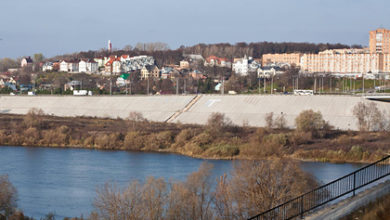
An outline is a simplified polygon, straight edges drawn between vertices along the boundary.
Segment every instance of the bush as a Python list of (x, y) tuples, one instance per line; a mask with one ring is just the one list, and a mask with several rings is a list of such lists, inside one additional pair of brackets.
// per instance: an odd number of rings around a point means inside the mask
[(156, 134), (152, 134), (148, 135), (146, 140), (145, 141), (145, 149), (148, 150), (154, 150), (165, 149), (169, 147), (172, 143), (173, 139), (173, 135), (171, 131), (164, 131)]
[(45, 127), (43, 117), (45, 114), (43, 110), (41, 109), (33, 108), (28, 111), (28, 112), (24, 117), (24, 123), (28, 129), (30, 127), (36, 127), (34, 128), (41, 129)]
[(175, 141), (175, 145), (174, 147), (178, 148), (183, 147), (186, 143), (188, 141), (192, 139), (196, 134), (196, 130), (191, 128), (188, 128), (183, 130), (176, 136)]
[(128, 132), (126, 136), (125, 135), (124, 144), (124, 148), (130, 150), (141, 150), (144, 146), (144, 141), (142, 136), (141, 133), (137, 132)]
[(238, 155), (239, 153), (240, 152), (238, 147), (234, 145), (231, 145), (227, 144), (225, 145), (221, 145), (213, 146), (206, 150), (206, 151), (204, 154), (208, 156), (213, 156), (228, 157), (232, 157)]
[(310, 132), (316, 137), (324, 135), (319, 131), (325, 131), (325, 132), (331, 128), (323, 118), (321, 113), (318, 111), (319, 112), (315, 112), (312, 110), (306, 110), (302, 112), (301, 112), (297, 118), (295, 120), (297, 131), (306, 132)]
[(220, 113), (212, 113), (209, 118), (207, 122), (206, 128), (212, 135), (217, 136), (222, 132), (226, 131), (229, 128), (233, 125), (230, 119), (226, 117), (225, 116), (224, 114)]
[(24, 144), (32, 146), (38, 143), (40, 139), (40, 135), (38, 130), (37, 129), (33, 127), (30, 127), (24, 131)]

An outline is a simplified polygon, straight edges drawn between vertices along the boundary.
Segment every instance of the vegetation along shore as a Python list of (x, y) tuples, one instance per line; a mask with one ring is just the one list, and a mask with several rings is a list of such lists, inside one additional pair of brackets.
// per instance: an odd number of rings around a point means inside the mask
[(27, 115), (20, 115), (0, 114), (0, 145), (19, 146), (70, 147), (110, 150), (120, 150), (176, 153), (193, 157), (213, 159), (256, 159), (279, 158), (283, 157), (301, 160), (309, 160), (329, 162), (372, 162), (386, 155), (389, 151), (390, 136), (388, 130), (389, 126), (384, 113), (377, 111), (374, 104), (370, 106), (361, 103), (354, 108), (354, 113), (359, 124), (360, 131), (348, 131), (334, 130), (322, 117), (321, 113), (308, 110), (301, 113), (296, 119), (296, 129), (286, 128), (283, 116), (274, 118), (272, 112), (266, 116), (267, 126), (263, 128), (233, 125), (229, 119), (222, 114), (216, 113), (211, 115), (206, 125), (196, 125), (150, 122), (144, 119), (141, 113), (131, 112), (127, 119), (119, 119), (80, 117), (58, 117), (46, 115), (41, 109), (31, 109)]

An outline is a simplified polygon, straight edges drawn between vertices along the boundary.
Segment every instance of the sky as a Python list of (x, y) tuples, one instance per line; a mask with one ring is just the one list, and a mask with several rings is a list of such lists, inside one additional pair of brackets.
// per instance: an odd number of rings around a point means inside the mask
[(262, 41), (281, 42), (299, 42), (355, 44), (368, 45), (368, 32), (381, 27), (390, 28), (389, 0), (234, 0), (104, 0), (0, 0), (0, 58), (9, 57), (14, 58), (41, 53), (46, 57), (82, 51), (95, 50), (107, 47), (107, 41), (111, 40), (114, 48), (122, 48), (126, 45), (134, 45), (138, 42), (166, 42), (173, 50), (182, 45), (189, 46), (201, 43), (215, 43), (258, 42)]

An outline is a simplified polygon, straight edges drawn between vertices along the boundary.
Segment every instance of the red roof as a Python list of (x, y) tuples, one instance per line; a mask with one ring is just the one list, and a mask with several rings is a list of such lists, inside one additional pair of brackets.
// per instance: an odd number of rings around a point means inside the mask
[(210, 60), (214, 60), (214, 62), (216, 62), (220, 64), (221, 64), (222, 60), (223, 61), (227, 62), (229, 60), (226, 58), (222, 58), (215, 56), (210, 56), (205, 60), (209, 63), (212, 61)]

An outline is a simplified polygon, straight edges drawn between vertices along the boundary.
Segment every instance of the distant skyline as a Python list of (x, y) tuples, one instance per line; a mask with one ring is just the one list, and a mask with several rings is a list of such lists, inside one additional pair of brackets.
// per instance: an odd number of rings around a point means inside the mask
[(129, 44), (133, 46), (138, 42), (165, 42), (173, 49), (182, 45), (189, 46), (201, 43), (214, 43), (259, 42), (263, 41), (282, 42), (340, 43), (349, 45), (354, 44), (368, 45), (369, 31), (380, 27), (390, 28), (390, 15), (387, 11), (390, 6), (390, 1), (386, 0), (277, 0), (272, 1), (256, 0), (227, 1), (219, 0), (200, 0), (196, 1), (178, 0), (145, 0), (141, 1), (129, 0), (114, 0), (110, 1), (90, 0), (69, 0), (65, 1), (45, 0), (1, 0), (0, 5), (0, 58), (9, 57), (14, 58), (41, 53), (46, 57), (82, 51), (95, 50), (107, 47), (107, 41), (111, 40), (114, 48), (120, 49)]

